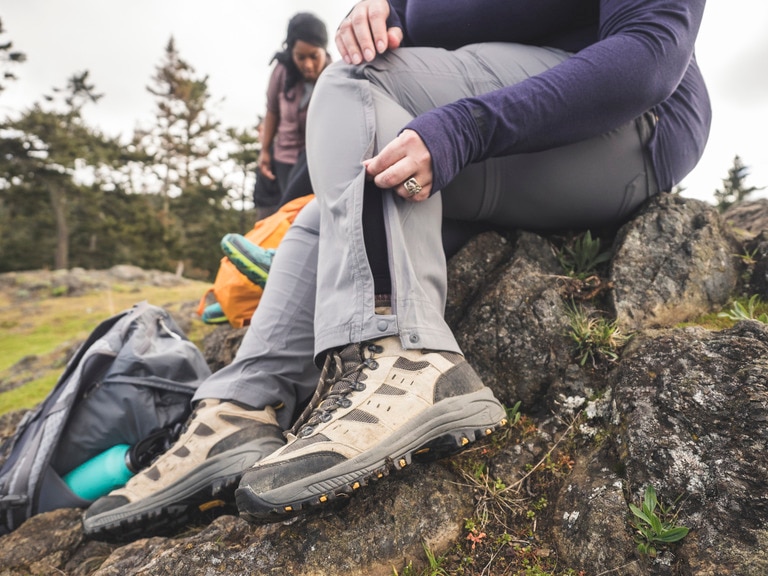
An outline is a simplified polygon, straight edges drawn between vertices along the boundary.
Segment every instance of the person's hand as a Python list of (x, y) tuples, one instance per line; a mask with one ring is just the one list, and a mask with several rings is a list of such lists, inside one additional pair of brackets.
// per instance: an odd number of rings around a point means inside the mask
[(271, 170), (271, 161), (272, 163), (271, 155), (269, 152), (262, 150), (259, 157), (258, 166), (259, 171), (269, 180), (275, 181), (276, 177)]
[(373, 60), (377, 54), (399, 47), (403, 37), (403, 32), (398, 26), (387, 29), (386, 24), (390, 8), (387, 0), (361, 0), (353, 8), (337, 29), (335, 39), (337, 47), (343, 60), (348, 64), (359, 64), (364, 61), (369, 62)]
[[(422, 201), (429, 198), (433, 180), (432, 165), (430, 152), (416, 131), (406, 129), (396, 138), (384, 147), (376, 156), (364, 162), (367, 174), (380, 189), (392, 189), (400, 196), (411, 201)], [(414, 192), (414, 184), (418, 185)]]

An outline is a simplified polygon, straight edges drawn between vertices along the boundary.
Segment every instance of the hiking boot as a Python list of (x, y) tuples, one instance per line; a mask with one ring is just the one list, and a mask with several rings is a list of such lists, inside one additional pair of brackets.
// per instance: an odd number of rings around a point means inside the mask
[(273, 258), (275, 253), (275, 249), (265, 249), (255, 244), (242, 235), (231, 233), (225, 235), (221, 241), (221, 248), (227, 257), (243, 275), (255, 284), (263, 288), (266, 283)]
[(191, 521), (226, 511), (228, 505), (233, 511), (234, 491), (245, 469), (283, 445), (285, 441), (276, 419), (274, 409), (250, 410), (233, 403), (214, 400), (203, 400), (196, 407), (179, 439), (147, 468), (131, 478), (126, 485), (95, 501), (85, 512), (83, 523), (85, 534), (93, 538), (109, 540), (128, 540), (148, 535), (167, 534)]
[(316, 394), (307, 409), (288, 435), (288, 444), (246, 471), (236, 493), (236, 503), (242, 517), (253, 522), (275, 521), (294, 515), (310, 506), (326, 503), (347, 496), (368, 483), (421, 459), (432, 459), (457, 452), (473, 441), (506, 424), (506, 411), (460, 354), (448, 352), (403, 350), (398, 337), (390, 337), (370, 343), (353, 344), (327, 357)]

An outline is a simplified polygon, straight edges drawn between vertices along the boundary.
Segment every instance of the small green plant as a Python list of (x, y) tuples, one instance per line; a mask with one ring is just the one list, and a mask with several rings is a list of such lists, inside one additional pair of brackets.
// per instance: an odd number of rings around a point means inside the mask
[(445, 559), (444, 557), (436, 557), (434, 553), (429, 548), (426, 543), (423, 543), (423, 548), (427, 558), (428, 566), (423, 576), (447, 576), (447, 572), (441, 566)]
[(480, 480), (486, 475), (487, 471), (487, 466), (485, 462), (477, 462), (472, 465), (472, 475), (476, 480)]
[(508, 424), (510, 427), (514, 426), (520, 422), (521, 416), (520, 409), (521, 401), (517, 401), (511, 408), (504, 407), (507, 415)]
[(757, 261), (756, 257), (759, 250), (759, 248), (755, 248), (751, 250), (745, 248), (743, 253), (736, 255), (746, 266), (750, 266), (755, 265)]
[(652, 485), (648, 485), (645, 490), (643, 502), (640, 508), (630, 502), (629, 507), (636, 520), (632, 525), (636, 529), (637, 533), (635, 540), (639, 552), (650, 557), (656, 557), (658, 547), (677, 542), (685, 537), (689, 531), (688, 527), (676, 525), (678, 512), (673, 512), (661, 505), (658, 501), (655, 489)]
[(768, 323), (768, 314), (764, 312), (759, 314), (758, 308), (765, 305), (759, 300), (759, 295), (755, 294), (748, 299), (746, 307), (739, 301), (734, 301), (730, 311), (718, 313), (718, 317), (727, 318), (733, 321), (748, 320), (756, 320), (764, 323)]
[(428, 565), (425, 569), (417, 573), (410, 561), (403, 569), (402, 575), (396, 570), (393, 566), (393, 576), (447, 576), (448, 574), (442, 565), (445, 560), (445, 557), (438, 557), (431, 551), (425, 541), (422, 544), (427, 559)]
[(573, 303), (568, 308), (567, 312), (570, 324), (570, 330), (569, 334), (575, 346), (575, 356), (582, 367), (590, 360), (594, 367), (599, 360), (617, 361), (618, 357), (618, 352), (627, 341), (629, 337), (621, 332), (616, 321), (609, 321), (603, 318), (590, 315), (581, 307)]
[(564, 272), (569, 276), (583, 280), (592, 274), (597, 266), (610, 260), (612, 254), (610, 250), (601, 251), (601, 240), (597, 238), (592, 239), (591, 231), (587, 230), (586, 232), (574, 238), (555, 251), (558, 260)]

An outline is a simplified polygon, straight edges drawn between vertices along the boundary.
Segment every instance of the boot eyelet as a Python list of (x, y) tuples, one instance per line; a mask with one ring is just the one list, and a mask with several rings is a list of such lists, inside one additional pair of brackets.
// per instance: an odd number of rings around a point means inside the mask
[(343, 398), (338, 401), (338, 405), (342, 408), (349, 408), (352, 404), (351, 400), (347, 399), (348, 398)]
[(322, 412), (320, 416), (320, 421), (324, 423), (328, 422), (332, 419), (332, 415), (328, 412)]
[(362, 391), (366, 389), (366, 385), (364, 383), (360, 382), (355, 382), (353, 389), (356, 391)]
[(305, 426), (300, 430), (299, 435), (301, 437), (307, 437), (311, 435), (314, 431), (314, 428), (310, 426)]

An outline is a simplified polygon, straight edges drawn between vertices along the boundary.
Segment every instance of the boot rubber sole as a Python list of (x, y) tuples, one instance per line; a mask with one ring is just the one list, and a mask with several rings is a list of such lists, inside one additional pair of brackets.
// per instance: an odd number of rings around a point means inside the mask
[(460, 452), (473, 442), (488, 435), (507, 424), (506, 412), (494, 397), (489, 388), (477, 392), (440, 401), (425, 412), (370, 449), (353, 458), (321, 472), (260, 494), (256, 493), (247, 483), (247, 478), (235, 492), (236, 503), (241, 516), (251, 523), (266, 523), (279, 521), (295, 516), (308, 508), (317, 507), (349, 496), (372, 481), (378, 480), (415, 462), (431, 461)]
[(141, 537), (169, 534), (181, 527), (206, 517), (214, 517), (229, 510), (234, 511), (234, 492), (245, 470), (284, 444), (279, 440), (267, 441), (263, 438), (204, 461), (188, 475), (177, 482), (145, 498), (83, 519), (83, 528), (85, 535), (94, 539), (113, 541), (129, 541)]

